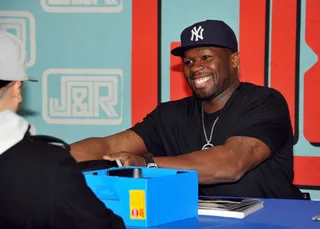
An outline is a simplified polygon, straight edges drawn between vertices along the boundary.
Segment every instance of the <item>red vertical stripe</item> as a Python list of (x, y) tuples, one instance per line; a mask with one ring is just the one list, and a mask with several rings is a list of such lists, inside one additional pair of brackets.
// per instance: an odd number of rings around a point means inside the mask
[(320, 186), (320, 178), (319, 180), (320, 174), (320, 157), (313, 157), (299, 156), (295, 156), (294, 161), (294, 170), (295, 172), (294, 183), (298, 185), (309, 186)]
[[(192, 92), (185, 79), (182, 72), (182, 62), (180, 57), (177, 57), (170, 54), (170, 100), (175, 100), (183, 98), (187, 96), (191, 95)], [(170, 46), (170, 50), (178, 46), (180, 46), (180, 42), (172, 42)]]
[[(320, 143), (320, 109), (319, 105), (320, 97), (320, 92), (319, 88), (320, 82), (320, 64), (318, 59), (316, 64), (305, 73), (304, 80), (304, 134), (306, 138), (309, 142), (314, 142)], [(320, 16), (319, 12), (320, 6), (320, 0), (306, 0), (306, 42), (319, 58), (320, 50), (320, 35), (319, 31), (320, 25)]]
[(134, 0), (132, 3), (132, 76), (132, 125), (141, 120), (148, 113), (155, 108), (158, 102), (158, 86), (157, 88), (158, 80), (158, 67), (157, 69), (158, 61), (158, 1)]
[(271, 51), (271, 63), (270, 67), (271, 83), (271, 87), (280, 91), (284, 96), (288, 104), (293, 127), (294, 130), (295, 121), (295, 83), (296, 71), (295, 73), (296, 65), (296, 27), (297, 5), (296, 1), (288, 0), (274, 0), (272, 4), (272, 28)]
[(264, 85), (264, 79), (265, 35), (266, 2), (267, 1), (261, 0), (240, 0), (240, 32), (239, 39), (240, 43), (239, 47), (240, 51), (240, 81), (246, 81), (260, 85)]

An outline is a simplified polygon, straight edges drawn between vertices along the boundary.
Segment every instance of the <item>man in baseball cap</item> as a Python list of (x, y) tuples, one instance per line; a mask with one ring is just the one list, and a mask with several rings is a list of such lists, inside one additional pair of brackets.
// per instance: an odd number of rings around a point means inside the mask
[[(71, 144), (72, 152), (77, 160), (90, 159), (104, 158), (111, 161), (120, 160), (123, 165), (156, 167), (197, 170), (199, 177), (199, 195), (206, 196), (227, 196), (273, 198), (303, 198), (302, 194), (297, 187), (293, 185), (293, 139), (291, 121), (287, 103), (283, 96), (277, 90), (240, 81), (238, 71), (240, 60), (240, 56), (238, 52), (238, 43), (234, 32), (225, 22), (218, 20), (204, 20), (191, 25), (184, 29), (181, 34), (181, 45), (171, 51), (172, 55), (181, 57), (184, 75), (189, 85), (193, 91), (193, 95), (178, 100), (161, 103), (140, 122), (124, 132), (102, 138), (90, 138)], [(153, 156), (146, 156), (149, 152)]]
[(23, 99), (22, 87), (24, 81), (35, 81), (27, 76), (25, 64), (26, 58), (26, 51), (22, 42), (16, 37), (8, 33), (0, 31), (0, 179), (1, 183), (0, 194), (0, 228), (75, 228), (100, 228), (121, 229), (125, 228), (122, 218), (116, 215), (101, 202), (87, 185), (78, 165), (69, 152), (70, 148), (64, 141), (50, 136), (36, 136), (30, 134), (30, 123), (16, 113)]

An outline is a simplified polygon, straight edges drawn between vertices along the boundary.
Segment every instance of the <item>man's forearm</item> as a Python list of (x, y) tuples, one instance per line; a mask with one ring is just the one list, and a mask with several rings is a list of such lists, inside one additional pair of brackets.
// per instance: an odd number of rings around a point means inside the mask
[(78, 161), (92, 160), (103, 159), (103, 156), (113, 153), (124, 152), (129, 152), (138, 155), (142, 155), (147, 152), (146, 147), (141, 137), (134, 132), (129, 130), (127, 130), (116, 134), (100, 138), (96, 137), (97, 138), (90, 138), (71, 144), (71, 153), (76, 159)]
[[(219, 152), (220, 147), (216, 146), (215, 152), (210, 152), (198, 151), (191, 153), (179, 156), (171, 157), (154, 157), (154, 160), (160, 168), (169, 168), (189, 170), (197, 170), (199, 175), (199, 184), (212, 184), (233, 182), (239, 179), (239, 174), (237, 173), (237, 169), (231, 161), (222, 154), (224, 154), (223, 149)], [(218, 153), (222, 155), (222, 157), (212, 156), (213, 153)]]
[(102, 138), (89, 138), (74, 143), (70, 145), (71, 149), (71, 154), (78, 162), (82, 161), (93, 160), (102, 159), (103, 155), (105, 155), (106, 148), (105, 143)]

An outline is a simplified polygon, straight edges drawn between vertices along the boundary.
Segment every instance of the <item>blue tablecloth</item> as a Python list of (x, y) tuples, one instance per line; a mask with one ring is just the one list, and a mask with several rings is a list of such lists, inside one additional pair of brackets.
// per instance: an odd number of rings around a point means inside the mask
[(168, 224), (152, 228), (167, 229), (208, 229), (213, 228), (236, 229), (310, 229), (320, 229), (320, 221), (313, 221), (312, 218), (315, 215), (320, 214), (320, 201), (294, 200), (268, 199), (264, 199), (264, 208), (250, 215), (243, 219), (236, 219), (207, 216), (199, 216), (198, 218), (190, 219)]

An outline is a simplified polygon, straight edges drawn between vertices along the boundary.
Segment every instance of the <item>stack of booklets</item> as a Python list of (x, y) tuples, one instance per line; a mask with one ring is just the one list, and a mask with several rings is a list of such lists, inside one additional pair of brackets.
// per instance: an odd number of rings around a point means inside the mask
[(241, 219), (245, 217), (250, 214), (255, 212), (262, 208), (264, 203), (263, 201), (258, 199), (244, 198), (213, 198), (199, 197), (198, 206), (198, 214), (200, 215), (217, 216), (224, 217), (237, 218)]

